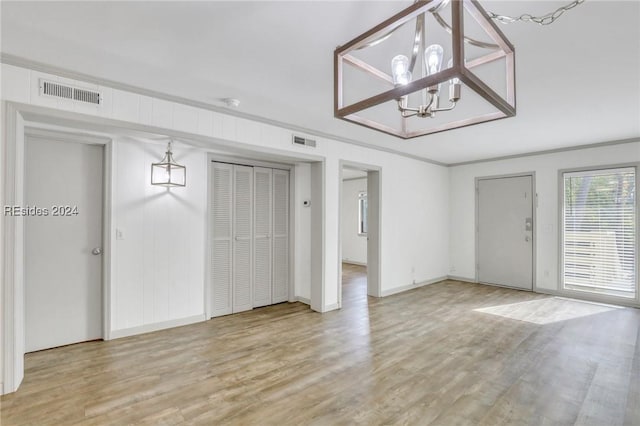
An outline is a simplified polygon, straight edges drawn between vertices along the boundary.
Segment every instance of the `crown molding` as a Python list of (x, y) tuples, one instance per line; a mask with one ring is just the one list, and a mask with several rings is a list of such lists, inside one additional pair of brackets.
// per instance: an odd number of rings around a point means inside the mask
[(11, 65), (82, 81), (103, 86), (191, 106), (219, 113), (279, 127), (292, 131), (323, 138), (384, 152), (443, 167), (454, 167), (534, 156), (551, 154), (593, 148), (640, 142), (640, 137), (616, 140), (537, 151), (452, 163), (445, 163), (385, 147), (371, 145), (361, 141), (307, 128), (300, 126), (234, 110), (152, 90), (115, 81), (101, 78), (32, 60), (19, 56), (0, 52), (0, 63)]
[(522, 158), (532, 156), (537, 156), (579, 150), (626, 144), (631, 143), (640, 142), (640, 137), (636, 137), (634, 138), (630, 138), (589, 144), (585, 144), (546, 150), (536, 151), (526, 153), (482, 159), (456, 163), (447, 164), (447, 167), (454, 167), (490, 162)]
[(381, 151), (435, 165), (447, 167), (447, 164), (419, 156), (385, 147), (372, 145), (353, 139), (300, 126), (226, 108), (182, 97), (156, 91), (111, 80), (101, 78), (36, 61), (19, 56), (0, 52), (0, 63), (29, 69), (62, 77), (108, 87), (115, 89), (178, 103), (219, 113), (279, 127), (289, 130), (321, 138), (333, 140), (370, 149)]

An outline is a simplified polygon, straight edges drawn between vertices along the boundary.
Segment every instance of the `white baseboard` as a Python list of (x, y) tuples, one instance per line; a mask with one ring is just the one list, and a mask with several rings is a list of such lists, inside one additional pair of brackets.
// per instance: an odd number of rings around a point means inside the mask
[(349, 260), (343, 259), (342, 262), (343, 263), (351, 264), (359, 266), (367, 266), (367, 264), (366, 262), (362, 262), (351, 260)]
[(339, 306), (336, 302), (335, 304), (327, 305), (323, 307), (322, 313), (328, 312), (330, 311), (339, 309)]
[(473, 278), (462, 277), (460, 276), (449, 275), (448, 274), (447, 279), (451, 280), (464, 282), (469, 283), (476, 283), (475, 279)]
[(311, 304), (310, 299), (299, 296), (296, 296), (295, 298), (295, 302), (296, 301), (309, 305)]
[(201, 314), (189, 317), (156, 323), (143, 325), (141, 326), (117, 330), (112, 330), (109, 338), (114, 339), (152, 332), (165, 329), (177, 327), (191, 324), (207, 320), (205, 314)]
[(403, 292), (428, 285), (443, 281), (447, 279), (447, 275), (442, 277), (440, 277), (428, 280), (418, 283), (407, 285), (387, 290), (383, 290), (381, 293), (381, 297), (384, 297)]

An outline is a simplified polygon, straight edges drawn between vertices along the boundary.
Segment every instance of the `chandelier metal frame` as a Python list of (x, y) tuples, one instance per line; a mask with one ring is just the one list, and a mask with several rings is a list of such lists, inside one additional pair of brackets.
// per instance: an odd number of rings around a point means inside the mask
[[(516, 112), (515, 91), (515, 48), (493, 21), (491, 17), (480, 5), (477, 0), (450, 0), (452, 23), (445, 26), (440, 14), (443, 5), (450, 3), (445, 0), (421, 0), (345, 44), (334, 50), (334, 115), (338, 118), (405, 139), (426, 135), (494, 120), (515, 116)], [(395, 84), (392, 76), (352, 54), (356, 51), (385, 41), (390, 34), (411, 20), (416, 19), (416, 39), (421, 36), (424, 44), (424, 36), (420, 28), (429, 15), (433, 15), (438, 23), (451, 33), (452, 65), (436, 73), (419, 78), (402, 85)], [(428, 124), (430, 115), (423, 104), (419, 108), (425, 109), (419, 114), (408, 114), (402, 112), (401, 103), (410, 94), (422, 91), (428, 92), (440, 84), (457, 78), (465, 87), (474, 91), (493, 106), (497, 111), (482, 114), (434, 126), (421, 127), (417, 130), (408, 130), (407, 119), (422, 120)], [(390, 89), (345, 106), (343, 99), (344, 79), (344, 66), (352, 66), (388, 84)], [(479, 78), (472, 70), (476, 67), (495, 61), (504, 59), (506, 67), (505, 80), (507, 94), (504, 98)], [(401, 126), (392, 127), (361, 115), (362, 111), (389, 101), (396, 102), (401, 112)], [(481, 42), (465, 36), (464, 25), (465, 10), (479, 25), (491, 40), (491, 43)], [(471, 44), (489, 49), (489, 53), (473, 59), (465, 59), (465, 43)], [(416, 40), (414, 40), (411, 67), (415, 64)], [(452, 108), (438, 108), (434, 111), (446, 111)]]

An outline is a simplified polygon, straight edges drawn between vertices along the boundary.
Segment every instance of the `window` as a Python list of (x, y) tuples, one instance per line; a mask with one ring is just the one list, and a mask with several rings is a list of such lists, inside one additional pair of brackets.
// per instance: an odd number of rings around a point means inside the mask
[(367, 209), (368, 205), (367, 200), (367, 192), (360, 192), (358, 195), (358, 234), (362, 236), (366, 235), (368, 227), (367, 224)]
[(636, 295), (636, 217), (637, 213), (636, 200), (636, 167), (612, 169), (571, 172), (563, 173), (562, 251), (562, 276), (564, 289), (590, 292), (633, 299)]

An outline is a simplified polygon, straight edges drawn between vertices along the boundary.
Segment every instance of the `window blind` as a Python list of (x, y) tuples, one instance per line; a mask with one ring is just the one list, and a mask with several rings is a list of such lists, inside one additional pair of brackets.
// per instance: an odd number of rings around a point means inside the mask
[(636, 171), (634, 167), (624, 168), (563, 173), (564, 197), (562, 221), (563, 229), (563, 280), (565, 289), (588, 291), (614, 296), (633, 298), (636, 293), (636, 186)]

